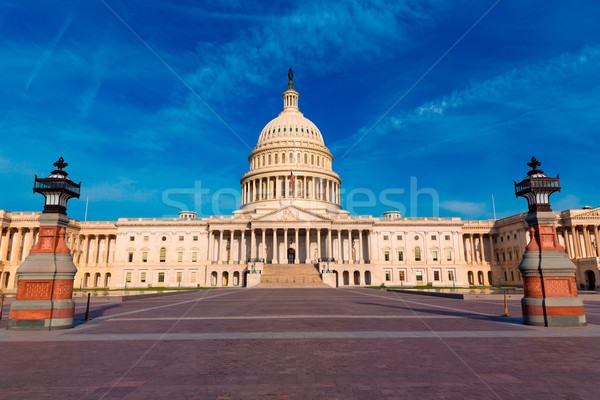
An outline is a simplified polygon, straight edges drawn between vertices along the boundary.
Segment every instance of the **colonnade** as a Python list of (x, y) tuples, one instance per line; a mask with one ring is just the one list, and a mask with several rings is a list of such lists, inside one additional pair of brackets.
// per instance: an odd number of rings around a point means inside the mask
[(0, 261), (2, 264), (15, 263), (19, 263), (25, 259), (33, 246), (37, 241), (39, 228), (25, 227), (18, 227), (14, 228), (3, 228), (0, 237)]
[(294, 175), (294, 182), (291, 182), (291, 175), (255, 178), (245, 181), (242, 185), (242, 204), (245, 204), (261, 200), (296, 198), (311, 200), (319, 200), (326, 201), (337, 204), (341, 204), (340, 185), (334, 180), (304, 175)]
[(116, 235), (108, 234), (89, 234), (67, 233), (65, 238), (67, 245), (70, 249), (75, 263), (79, 266), (107, 266), (113, 262), (116, 240)]
[[(493, 235), (487, 235), (480, 233), (462, 233), (462, 243), (464, 251), (465, 260), (467, 263), (474, 264), (493, 263), (494, 247)], [(486, 235), (489, 242), (489, 256), (486, 252), (485, 247), (485, 239)], [(477, 246), (475, 242), (477, 239)]]
[[(300, 227), (296, 228), (262, 227), (244, 229), (210, 229), (208, 237), (208, 262), (219, 264), (241, 264), (249, 262), (286, 263), (293, 258), (293, 263), (314, 263), (329, 260), (338, 263), (364, 263), (367, 258), (363, 246), (363, 229), (348, 229), (314, 228)], [(370, 236), (366, 234), (369, 244), (370, 249)]]
[(562, 237), (565, 249), (570, 258), (575, 259), (585, 257), (600, 257), (600, 250), (598, 244), (599, 225), (594, 225), (583, 224), (581, 225), (574, 225), (557, 228), (557, 235)]

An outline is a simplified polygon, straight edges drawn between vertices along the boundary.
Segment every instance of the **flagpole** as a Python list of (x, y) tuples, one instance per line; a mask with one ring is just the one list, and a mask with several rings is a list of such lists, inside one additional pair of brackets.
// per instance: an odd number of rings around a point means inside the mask
[(84, 221), (87, 221), (88, 206), (89, 200), (89, 196), (87, 196), (86, 199), (86, 205), (85, 212)]
[(492, 200), (493, 208), (494, 220), (496, 220), (496, 212), (495, 207), (494, 196), (492, 192)]

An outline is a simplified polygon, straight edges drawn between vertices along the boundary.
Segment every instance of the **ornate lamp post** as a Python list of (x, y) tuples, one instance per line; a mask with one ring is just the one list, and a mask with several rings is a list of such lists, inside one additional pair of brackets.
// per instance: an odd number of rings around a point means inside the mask
[(564, 251), (563, 247), (558, 243), (556, 231), (554, 226), (555, 216), (550, 207), (549, 196), (560, 189), (559, 177), (553, 178), (546, 176), (538, 167), (542, 164), (533, 157), (528, 165), (531, 169), (524, 180), (515, 184), (515, 193), (517, 197), (525, 197), (528, 202), (529, 210), (526, 220), (529, 226), (530, 240), (519, 266), (520, 271), (523, 277), (524, 295), (522, 302), (522, 308), (524, 324), (543, 326), (582, 326), (587, 325), (582, 301), (578, 298), (575, 277), (576, 268)]
[(80, 196), (80, 184), (74, 183), (63, 169), (68, 165), (62, 157), (54, 165), (56, 169), (46, 178), (35, 177), (33, 192), (42, 194), (45, 198), (45, 205), (39, 220), (40, 227), (38, 241), (17, 271), (18, 283), (16, 300), (11, 306), (8, 329), (21, 330), (44, 330), (69, 328), (73, 326), (74, 304), (72, 298), (73, 280), (77, 270), (64, 239), (69, 219), (66, 214), (67, 201)]

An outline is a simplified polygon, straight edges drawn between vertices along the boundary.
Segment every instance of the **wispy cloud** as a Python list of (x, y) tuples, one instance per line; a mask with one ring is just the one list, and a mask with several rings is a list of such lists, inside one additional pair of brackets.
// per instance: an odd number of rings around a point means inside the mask
[[(455, 110), (465, 109), (474, 105), (487, 105), (496, 103), (511, 107), (519, 108), (523, 110), (517, 118), (493, 124), (497, 126), (508, 125), (528, 121), (532, 114), (549, 111), (547, 101), (551, 100), (551, 106), (557, 106), (562, 99), (547, 99), (546, 92), (556, 86), (556, 82), (581, 74), (600, 67), (600, 45), (586, 47), (578, 53), (568, 53), (534, 64), (512, 69), (505, 73), (489, 79), (472, 83), (469, 87), (454, 91), (437, 99), (426, 102), (410, 111), (397, 114), (393, 116), (376, 128), (371, 132), (369, 139), (374, 140), (376, 136), (387, 135), (393, 132), (408, 130), (416, 124), (442, 118)], [(331, 147), (338, 151), (344, 151), (347, 146), (361, 136), (368, 127), (365, 126), (348, 138), (336, 142)], [(455, 136), (444, 135), (441, 139), (428, 143), (428, 148), (454, 140)], [(536, 103), (535, 98), (540, 99), (541, 105)], [(469, 134), (476, 135), (479, 133), (474, 131)]]
[(97, 201), (115, 201), (120, 202), (124, 201), (131, 202), (144, 202), (156, 197), (158, 194), (158, 190), (142, 190), (137, 188), (137, 181), (124, 177), (119, 177), (116, 182), (99, 182), (92, 185), (83, 191), (82, 196), (89, 196), (90, 200)]
[(485, 203), (474, 202), (454, 201), (444, 201), (439, 204), (442, 209), (457, 213), (470, 218), (481, 217), (487, 213), (487, 207)]
[(35, 79), (48, 59), (63, 36), (73, 21), (73, 14), (71, 11), (49, 44), (36, 64), (34, 69), (32, 73), (27, 81), (23, 94), (27, 92), (32, 83)]

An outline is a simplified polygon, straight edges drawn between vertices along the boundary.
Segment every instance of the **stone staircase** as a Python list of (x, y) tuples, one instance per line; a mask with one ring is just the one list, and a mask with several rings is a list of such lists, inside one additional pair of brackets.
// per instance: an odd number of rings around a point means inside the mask
[(257, 288), (320, 288), (329, 287), (323, 282), (317, 269), (311, 264), (266, 264), (263, 268), (263, 272), (261, 275), (261, 283), (255, 286)]

